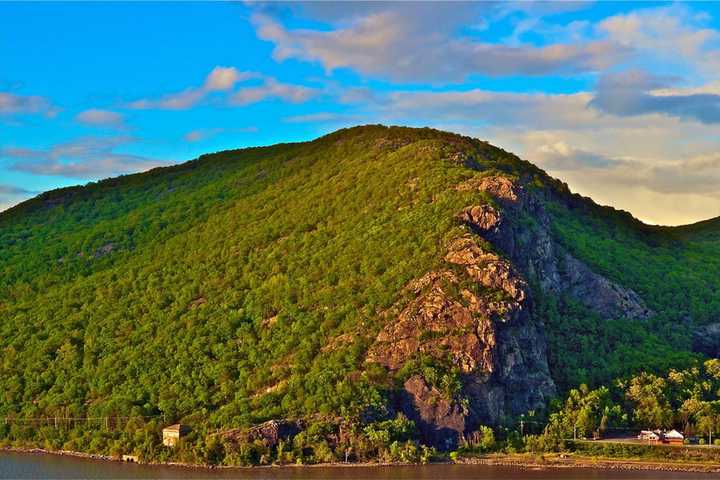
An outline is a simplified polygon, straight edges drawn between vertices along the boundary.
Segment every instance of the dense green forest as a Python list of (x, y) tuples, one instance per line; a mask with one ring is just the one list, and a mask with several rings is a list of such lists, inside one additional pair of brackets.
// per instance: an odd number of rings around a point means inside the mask
[[(704, 357), (691, 351), (691, 327), (720, 320), (720, 225), (712, 222), (679, 228), (648, 227), (625, 214), (570, 194), (567, 188), (531, 164), (484, 142), (436, 130), (369, 126), (338, 131), (310, 142), (219, 152), (180, 165), (45, 193), (0, 214), (0, 419), (0, 436), (5, 442), (108, 453), (139, 452), (147, 459), (226, 463), (253, 463), (339, 460), (351, 448), (355, 460), (428, 461), (435, 451), (418, 443), (414, 424), (389, 406), (400, 379), (365, 361), (367, 350), (386, 322), (385, 313), (403, 294), (406, 284), (441, 265), (447, 242), (466, 231), (455, 215), (478, 198), (477, 194), (455, 188), (463, 181), (493, 172), (522, 180), (530, 188), (550, 191), (546, 199), (557, 241), (596, 271), (637, 292), (656, 314), (645, 320), (603, 319), (571, 299), (537, 294), (537, 313), (546, 326), (550, 368), (562, 398), (596, 396), (622, 426), (641, 424), (633, 399), (620, 391), (640, 375), (666, 375), (670, 369), (697, 369), (693, 382), (713, 384), (697, 398), (717, 407), (717, 366), (701, 367)], [(304, 419), (308, 427), (289, 445), (266, 447), (223, 443), (213, 432), (241, 428), (280, 418)], [(480, 429), (468, 446), (482, 450), (513, 444), (513, 420), (500, 430)], [(179, 421), (192, 425), (194, 431), (176, 452), (161, 447), (158, 434), (163, 425)], [(663, 404), (662, 427), (683, 421), (685, 397)], [(125, 418), (119, 425), (68, 421), (58, 427), (36, 419)], [(549, 427), (563, 424), (563, 402), (550, 408)], [(343, 424), (345, 439), (331, 447), (327, 439)], [(428, 371), (446, 372), (441, 365), (425, 365)], [(688, 413), (688, 422), (708, 422)], [(588, 419), (588, 431), (601, 427)]]

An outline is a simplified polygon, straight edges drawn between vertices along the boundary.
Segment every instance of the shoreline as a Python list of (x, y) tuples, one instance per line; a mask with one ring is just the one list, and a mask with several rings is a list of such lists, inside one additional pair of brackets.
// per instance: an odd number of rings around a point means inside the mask
[(282, 468), (348, 468), (399, 467), (433, 465), (480, 465), (519, 468), (528, 470), (547, 469), (585, 468), (601, 470), (648, 471), (685, 472), (692, 473), (720, 473), (720, 464), (695, 462), (667, 462), (636, 459), (626, 459), (606, 457), (587, 457), (556, 453), (540, 455), (522, 454), (489, 454), (481, 456), (473, 456), (459, 457), (456, 462), (448, 461), (432, 462), (425, 464), (366, 462), (358, 463), (348, 463), (292, 464), (281, 465), (235, 466), (198, 464), (178, 462), (127, 462), (112, 456), (65, 450), (50, 450), (32, 447), (6, 447), (0, 447), (0, 452), (7, 452), (24, 454), (65, 456), (89, 460), (158, 467), (169, 467), (185, 469), (218, 470), (240, 470)]
[(37, 447), (6, 447), (0, 447), (0, 453), (5, 452), (34, 455), (47, 455), (64, 456), (97, 461), (111, 462), (121, 464), (160, 467), (169, 467), (187, 469), (214, 470), (249, 470), (279, 468), (320, 468), (324, 467), (339, 468), (382, 467), (393, 467), (452, 464), (454, 462), (446, 461), (432, 462), (428, 464), (367, 462), (342, 463), (344, 462), (308, 464), (278, 464), (245, 466), (239, 465), (224, 465), (198, 464), (179, 462), (165, 462), (145, 461), (137, 462), (125, 461), (120, 458), (107, 455), (65, 450), (49, 450)]
[(606, 457), (590, 457), (572, 454), (563, 454), (553, 453), (540, 455), (522, 454), (490, 454), (478, 457), (460, 457), (456, 463), (495, 466), (505, 466), (531, 469), (544, 468), (590, 468), (602, 470), (651, 471), (686, 472), (695, 473), (720, 473), (720, 464), (715, 463), (658, 461), (637, 459), (629, 459)]

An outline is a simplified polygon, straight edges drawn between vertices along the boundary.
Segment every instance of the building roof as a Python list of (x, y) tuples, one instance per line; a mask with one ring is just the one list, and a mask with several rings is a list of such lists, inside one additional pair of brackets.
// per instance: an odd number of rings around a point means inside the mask
[(668, 438), (684, 439), (684, 435), (677, 431), (678, 430), (673, 429), (665, 434), (665, 437)]
[(179, 424), (174, 424), (167, 427), (163, 428), (163, 432), (186, 432), (190, 428), (185, 425), (181, 424), (177, 423)]

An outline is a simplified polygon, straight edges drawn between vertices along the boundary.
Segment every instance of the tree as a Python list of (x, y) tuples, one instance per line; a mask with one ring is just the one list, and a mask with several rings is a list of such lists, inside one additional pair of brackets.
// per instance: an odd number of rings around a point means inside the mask
[(568, 437), (576, 437), (598, 436), (613, 423), (619, 421), (622, 413), (620, 406), (613, 403), (608, 387), (601, 387), (592, 391), (584, 383), (577, 389), (572, 389), (569, 393), (558, 418), (563, 432)]
[(633, 419), (638, 426), (649, 428), (668, 428), (672, 426), (673, 412), (666, 397), (667, 382), (662, 378), (655, 375), (644, 372), (639, 375), (632, 378), (627, 386), (626, 393), (626, 397), (632, 405)]

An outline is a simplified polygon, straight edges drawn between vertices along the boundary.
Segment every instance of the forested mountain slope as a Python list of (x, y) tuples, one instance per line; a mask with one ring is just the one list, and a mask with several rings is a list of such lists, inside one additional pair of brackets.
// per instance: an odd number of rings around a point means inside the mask
[[(628, 215), (569, 193), (567, 187), (528, 162), (479, 140), (429, 129), (367, 126), (341, 130), (311, 142), (220, 152), (181, 165), (46, 193), (0, 214), (0, 416), (16, 419), (46, 417), (138, 417), (132, 427), (103, 433), (72, 425), (54, 440), (67, 447), (103, 451), (118, 445), (156, 456), (159, 420), (189, 422), (202, 445), (205, 431), (240, 429), (271, 419), (291, 419), (320, 438), (344, 422), (361, 433), (393, 421), (398, 438), (417, 438), (441, 448), (453, 448), (461, 435), (485, 425), (508, 425), (528, 411), (542, 418), (551, 399), (584, 382), (594, 386), (644, 370), (659, 371), (690, 366), (717, 347), (707, 334), (693, 351), (693, 331), (720, 323), (720, 227), (717, 220), (680, 228), (649, 227)], [(3, 438), (30, 438), (38, 432), (13, 422), (0, 429)], [(417, 433), (403, 431), (403, 418), (413, 420)]]

